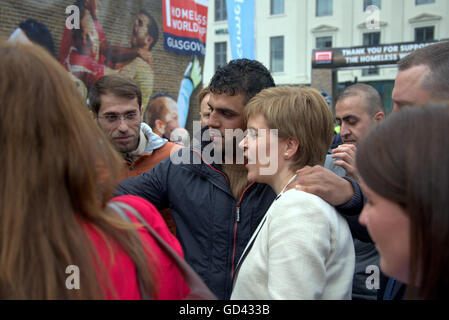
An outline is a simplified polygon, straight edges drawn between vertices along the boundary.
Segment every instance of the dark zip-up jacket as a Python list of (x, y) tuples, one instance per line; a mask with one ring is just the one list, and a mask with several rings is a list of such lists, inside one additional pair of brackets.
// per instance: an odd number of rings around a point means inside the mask
[(171, 212), (176, 223), (177, 236), (183, 248), (186, 261), (192, 266), (219, 299), (228, 299), (231, 293), (233, 273), (238, 261), (255, 229), (275, 198), (275, 193), (269, 185), (254, 183), (250, 184), (238, 199), (234, 198), (227, 175), (222, 171), (220, 165), (206, 163), (198, 150), (184, 148), (177, 153), (191, 159), (190, 163), (177, 164), (173, 163), (170, 158), (163, 161), (150, 171), (135, 178), (130, 178), (122, 181), (116, 190), (116, 194), (131, 194), (140, 196), (150, 201), (159, 209), (170, 208)]

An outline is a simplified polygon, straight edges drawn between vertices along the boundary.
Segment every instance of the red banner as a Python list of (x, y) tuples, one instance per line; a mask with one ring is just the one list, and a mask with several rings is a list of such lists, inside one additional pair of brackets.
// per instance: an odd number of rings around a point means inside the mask
[(205, 50), (207, 24), (208, 4), (208, 0), (162, 0), (163, 4), (163, 20), (164, 42), (164, 47), (166, 50), (184, 54), (205, 55)]

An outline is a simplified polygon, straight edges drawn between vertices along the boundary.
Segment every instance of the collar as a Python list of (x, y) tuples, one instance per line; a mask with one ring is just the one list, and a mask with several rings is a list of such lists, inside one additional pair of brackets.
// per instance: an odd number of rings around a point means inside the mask
[(138, 145), (137, 149), (130, 153), (131, 156), (138, 156), (144, 153), (145, 153), (145, 149), (147, 145), (148, 141), (148, 140), (143, 131), (144, 130), (140, 130), (139, 144)]
[(139, 135), (139, 143), (137, 149), (131, 152), (123, 154), (124, 159), (129, 162), (134, 162), (137, 158), (143, 154), (151, 154), (153, 151), (162, 147), (169, 141), (162, 138), (153, 132), (151, 128), (148, 124), (142, 122), (141, 125)]
[(165, 145), (168, 141), (167, 139), (162, 138), (158, 135), (153, 132), (151, 128), (148, 124), (142, 122), (140, 132), (141, 136), (144, 135), (147, 141), (147, 142), (144, 146), (143, 151), (139, 154), (147, 153), (151, 153), (156, 149), (158, 149)]
[(285, 190), (290, 183), (296, 178), (297, 174), (296, 174), (294, 175), (290, 178), (290, 179), (284, 186), (281, 192), (277, 196), (274, 201), (278, 200), (285, 192)]

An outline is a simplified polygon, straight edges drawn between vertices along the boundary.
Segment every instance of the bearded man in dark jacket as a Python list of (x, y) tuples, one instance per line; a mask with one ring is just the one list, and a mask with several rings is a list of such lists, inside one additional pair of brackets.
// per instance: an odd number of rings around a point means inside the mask
[(116, 194), (131, 194), (143, 197), (160, 209), (170, 208), (176, 224), (178, 238), (183, 248), (186, 260), (202, 278), (219, 299), (229, 299), (232, 289), (232, 282), (236, 265), (252, 234), (275, 198), (275, 193), (268, 185), (248, 182), (247, 171), (244, 166), (243, 153), (238, 147), (246, 127), (243, 115), (243, 110), (248, 101), (263, 89), (275, 86), (274, 80), (267, 69), (257, 61), (245, 59), (237, 59), (218, 69), (211, 81), (209, 105), (211, 113), (208, 125), (201, 132), (200, 143), (194, 143), (193, 148), (184, 148), (139, 177), (125, 180), (118, 186)]

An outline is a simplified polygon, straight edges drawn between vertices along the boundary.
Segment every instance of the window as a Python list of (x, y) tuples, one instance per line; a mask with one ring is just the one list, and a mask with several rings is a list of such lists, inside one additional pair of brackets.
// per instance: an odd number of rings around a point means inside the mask
[(270, 71), (273, 72), (283, 72), (284, 70), (284, 39), (283, 35), (278, 37), (271, 37), (270, 40)]
[(316, 15), (317, 17), (324, 16), (329, 16), (333, 14), (333, 0), (316, 0)]
[(380, 43), (380, 37), (381, 33), (379, 32), (375, 32), (371, 33), (367, 33), (363, 34), (363, 46), (372, 46), (379, 45)]
[(271, 0), (271, 5), (270, 14), (273, 15), (280, 14), (284, 14), (284, 0)]
[(435, 0), (415, 0), (415, 5), (419, 5), (428, 4), (435, 3)]
[(316, 49), (332, 48), (332, 38), (331, 36), (327, 36), (325, 37), (317, 37), (316, 40)]
[(377, 7), (377, 8), (381, 9), (381, 0), (364, 0), (364, 5), (363, 7), (365, 12), (367, 8), (367, 7), (372, 5)]
[(219, 42), (215, 43), (215, 70), (219, 69), (217, 68), (219, 67), (226, 64), (227, 60), (227, 43), (225, 42)]
[(215, 0), (215, 21), (220, 21), (227, 20), (227, 19), (226, 0)]
[(415, 28), (415, 41), (417, 42), (421, 42), (430, 41), (434, 40), (434, 26), (430, 26), (432, 27), (427, 27)]
[[(372, 33), (364, 33), (363, 36), (363, 46), (375, 46), (380, 44), (380, 39), (381, 33), (379, 32), (374, 32)], [(379, 75), (379, 69), (377, 66), (373, 66), (362, 70), (362, 76), (377, 75)]]

